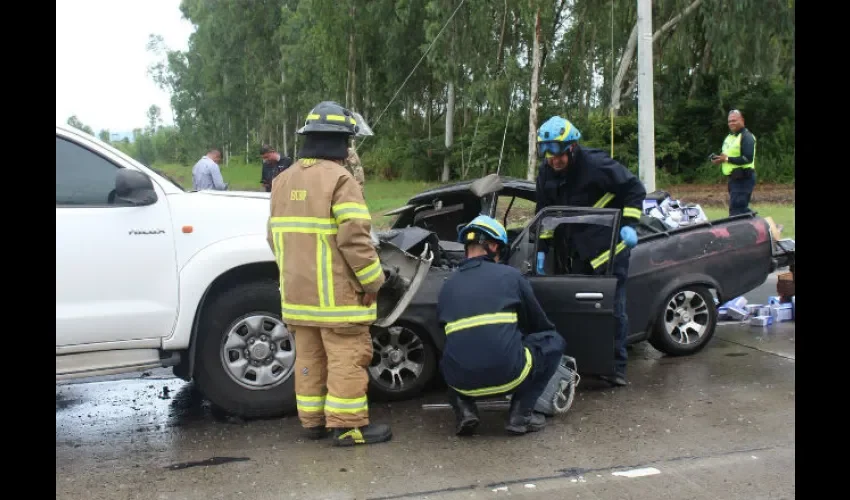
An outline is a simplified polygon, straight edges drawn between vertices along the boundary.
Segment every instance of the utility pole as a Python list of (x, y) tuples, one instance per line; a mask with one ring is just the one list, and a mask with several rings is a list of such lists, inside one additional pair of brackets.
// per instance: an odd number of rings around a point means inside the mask
[(648, 193), (655, 191), (654, 116), (653, 73), (652, 33), (652, 9), (651, 0), (637, 0), (638, 48), (638, 114), (639, 154), (639, 176)]

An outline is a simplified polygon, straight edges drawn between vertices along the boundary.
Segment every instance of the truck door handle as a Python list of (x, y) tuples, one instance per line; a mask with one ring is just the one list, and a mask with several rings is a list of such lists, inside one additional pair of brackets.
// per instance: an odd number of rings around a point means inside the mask
[(596, 292), (579, 292), (574, 295), (577, 300), (603, 300), (603, 294)]

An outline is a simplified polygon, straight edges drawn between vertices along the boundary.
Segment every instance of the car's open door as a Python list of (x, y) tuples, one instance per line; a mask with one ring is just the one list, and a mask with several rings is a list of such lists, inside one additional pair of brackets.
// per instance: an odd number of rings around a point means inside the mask
[[(511, 245), (508, 263), (523, 272), (529, 280), (541, 305), (558, 331), (566, 339), (566, 354), (575, 358), (580, 373), (597, 375), (613, 373), (616, 323), (614, 315), (614, 299), (616, 284), (610, 265), (599, 266), (604, 270), (601, 274), (590, 274), (581, 270), (561, 269), (554, 265), (556, 258), (562, 259), (565, 251), (555, 256), (553, 239), (546, 257), (545, 275), (538, 275), (536, 263), (540, 232), (554, 232), (557, 239), (568, 233), (594, 231), (596, 241), (603, 233), (610, 236), (607, 256), (608, 262), (612, 261), (618, 240), (617, 235), (620, 222), (620, 210), (568, 207), (548, 207), (540, 212), (526, 227)], [(603, 248), (601, 255), (603, 261), (605, 253)]]

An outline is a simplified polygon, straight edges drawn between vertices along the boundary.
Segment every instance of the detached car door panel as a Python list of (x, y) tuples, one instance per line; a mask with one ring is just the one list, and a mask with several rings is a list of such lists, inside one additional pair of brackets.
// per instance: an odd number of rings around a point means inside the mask
[[(607, 252), (609, 263), (613, 257), (617, 240), (612, 236), (618, 232), (620, 217), (619, 210), (569, 207), (548, 207), (540, 212), (526, 227), (512, 244), (508, 263), (523, 272), (529, 280), (540, 304), (566, 342), (565, 354), (575, 357), (579, 373), (597, 375), (612, 374), (614, 370), (616, 320), (614, 314), (616, 282), (609, 265), (603, 265), (597, 274), (568, 274), (549, 264), (545, 275), (537, 275), (536, 262), (539, 247), (537, 235), (543, 230), (555, 232), (556, 238), (563, 234), (554, 230), (571, 226), (586, 228), (591, 227), (595, 235), (610, 233), (611, 237), (607, 249), (603, 248), (601, 254)], [(548, 265), (554, 258), (554, 245), (551, 245), (546, 257)]]

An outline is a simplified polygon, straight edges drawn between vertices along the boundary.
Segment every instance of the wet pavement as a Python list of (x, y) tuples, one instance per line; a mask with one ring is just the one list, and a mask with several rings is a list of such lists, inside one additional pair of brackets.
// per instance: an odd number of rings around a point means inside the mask
[(764, 328), (722, 324), (708, 346), (696, 356), (669, 359), (644, 342), (630, 348), (629, 387), (612, 389), (597, 380), (581, 379), (571, 411), (550, 420), (544, 431), (515, 438), (504, 434), (502, 412), (483, 411), (479, 435), (464, 439), (453, 436), (450, 411), (422, 411), (422, 403), (443, 402), (439, 391), (402, 403), (373, 403), (373, 420), (392, 424), (395, 437), (390, 443), (355, 449), (336, 449), (327, 442), (303, 440), (296, 417), (246, 422), (214, 413), (190, 385), (159, 370), (146, 376), (134, 374), (56, 386), (56, 497), (72, 499), (285, 499), (496, 498), (505, 496), (533, 498), (644, 499), (724, 499), (795, 498), (795, 330), (793, 321)]

